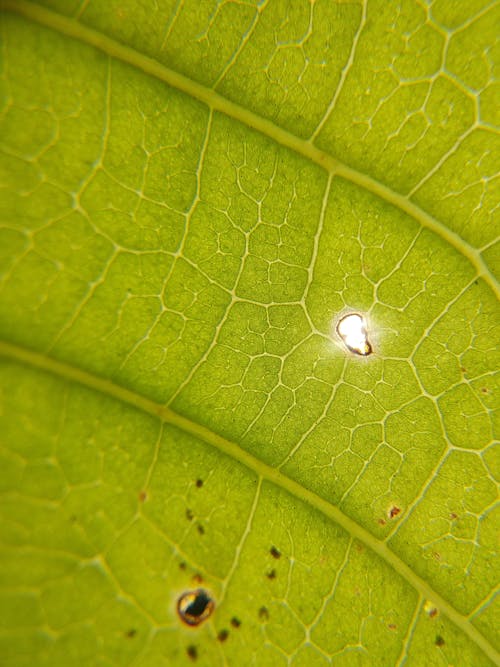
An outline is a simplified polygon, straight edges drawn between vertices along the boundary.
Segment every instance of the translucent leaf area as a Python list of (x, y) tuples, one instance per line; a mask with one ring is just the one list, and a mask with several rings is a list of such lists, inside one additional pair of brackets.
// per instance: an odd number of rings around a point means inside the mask
[[(360, 3), (337, 0), (1, 0), (0, 185), (0, 664), (4, 667), (180, 667), (194, 664), (204, 667), (454, 667), (500, 665), (498, 451), (499, 268), (499, 4), (482, 0), (366, 0)], [(191, 625), (179, 618), (178, 599), (184, 612), (200, 590), (206, 615)], [(362, 342), (349, 345), (339, 321), (355, 313)]]

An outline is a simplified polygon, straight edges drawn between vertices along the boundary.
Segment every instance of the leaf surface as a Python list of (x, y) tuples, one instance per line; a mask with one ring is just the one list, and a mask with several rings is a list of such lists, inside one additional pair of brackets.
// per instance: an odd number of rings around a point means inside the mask
[[(498, 49), (493, 30), (500, 6), (483, 2), (387, 3), (277, 2), (18, 2), (2, 1), (3, 78), (1, 146), (2, 214), (0, 233), (0, 346), (2, 381), (0, 420), (1, 561), (0, 652), (7, 665), (341, 665), (498, 665), (498, 448), (494, 446), (498, 416), (498, 310), (495, 262), (498, 252), (498, 177), (495, 172)], [(202, 585), (213, 594), (217, 606), (209, 620), (195, 629), (182, 626), (175, 609), (179, 594)], [(365, 314), (373, 355), (350, 354), (335, 331), (339, 318), (352, 311)]]

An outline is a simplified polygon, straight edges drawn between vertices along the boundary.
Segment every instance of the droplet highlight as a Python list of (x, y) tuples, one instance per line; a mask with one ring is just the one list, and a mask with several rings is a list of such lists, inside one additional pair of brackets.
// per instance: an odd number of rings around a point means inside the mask
[(206, 590), (202, 589), (196, 589), (196, 590), (184, 592), (177, 601), (177, 611), (179, 616), (183, 622), (192, 627), (200, 625), (204, 621), (210, 616), (215, 608), (215, 603)]
[(372, 346), (368, 339), (366, 324), (364, 317), (358, 313), (350, 313), (339, 320), (336, 329), (338, 334), (349, 351), (361, 356), (369, 356), (373, 351)]

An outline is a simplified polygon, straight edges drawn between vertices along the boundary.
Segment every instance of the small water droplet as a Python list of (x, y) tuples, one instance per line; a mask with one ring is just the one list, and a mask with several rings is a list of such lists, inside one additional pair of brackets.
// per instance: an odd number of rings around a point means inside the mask
[(368, 339), (365, 320), (363, 316), (357, 313), (350, 313), (338, 321), (336, 329), (338, 334), (349, 351), (362, 356), (368, 356), (373, 352), (371, 344)]
[(198, 589), (183, 593), (177, 602), (177, 610), (180, 617), (185, 623), (191, 626), (197, 626), (208, 618), (212, 613), (215, 607), (215, 603), (206, 590), (202, 589)]

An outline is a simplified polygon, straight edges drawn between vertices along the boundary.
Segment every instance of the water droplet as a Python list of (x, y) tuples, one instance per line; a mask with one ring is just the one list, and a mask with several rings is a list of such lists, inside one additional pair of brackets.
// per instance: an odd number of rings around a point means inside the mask
[(195, 589), (197, 590), (185, 592), (177, 601), (177, 610), (180, 617), (185, 623), (191, 626), (197, 626), (208, 618), (212, 613), (215, 607), (215, 603), (208, 593), (203, 589)]
[(364, 317), (357, 313), (352, 313), (343, 317), (338, 323), (336, 328), (338, 334), (343, 341), (348, 350), (354, 353), (362, 356), (366, 356), (372, 353), (372, 347), (367, 336), (366, 323)]

